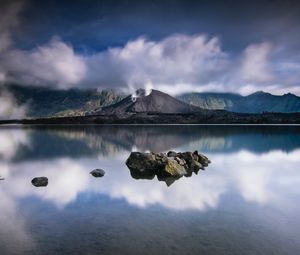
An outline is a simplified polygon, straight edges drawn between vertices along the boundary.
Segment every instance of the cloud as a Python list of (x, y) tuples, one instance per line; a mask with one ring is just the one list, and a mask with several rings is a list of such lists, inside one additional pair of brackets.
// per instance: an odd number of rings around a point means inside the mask
[(211, 76), (216, 76), (226, 68), (227, 64), (227, 54), (221, 50), (219, 39), (215, 37), (209, 38), (204, 35), (198, 35), (190, 36), (177, 34), (166, 38), (158, 42), (150, 41), (143, 37), (137, 39), (129, 42), (123, 47), (115, 48), (111, 48), (103, 52), (88, 56), (82, 56), (75, 53), (71, 45), (64, 43), (58, 38), (54, 38), (47, 44), (36, 48), (30, 51), (25, 51), (13, 49), (5, 53), (3, 59), (5, 60), (2, 64), (5, 70), (6, 81), (22, 83), (30, 85), (53, 85), (62, 88), (66, 88), (76, 86), (103, 86), (119, 88), (131, 88), (135, 89), (146, 86), (153, 87), (169, 86), (172, 84), (190, 84), (194, 85), (208, 83)]
[[(9, 53), (13, 45), (13, 31), (16, 30), (19, 24), (19, 14), (23, 7), (25, 2), (24, 0), (2, 0), (0, 8), (0, 86), (7, 81), (6, 73), (7, 69), (4, 66), (6, 61), (4, 57), (8, 51)], [(12, 94), (5, 90), (0, 90), (0, 119), (10, 119), (21, 118), (25, 116), (26, 110), (26, 105), (19, 105), (16, 100)]]
[(60, 41), (59, 39), (54, 37), (48, 44), (38, 47), (31, 51), (24, 51), (16, 49), (9, 51), (5, 56), (5, 66), (7, 71), (6, 74), (8, 81), (36, 85), (51, 85), (66, 88), (76, 86), (84, 78), (86, 69), (83, 57), (76, 55), (72, 47), (69, 45)]
[(272, 44), (265, 42), (263, 43), (250, 45), (244, 50), (241, 65), (240, 73), (240, 77), (245, 80), (251, 82), (263, 82), (270, 81), (275, 77), (272, 73), (269, 60), (272, 50)]
[[(286, 59), (286, 49), (282, 46), (275, 45), (270, 42), (262, 42), (250, 44), (243, 50), (236, 54), (223, 50), (220, 38), (201, 34), (190, 35), (180, 34), (171, 35), (157, 41), (152, 40), (142, 37), (129, 41), (122, 47), (113, 47), (103, 51), (90, 54), (77, 53), (71, 44), (63, 41), (58, 37), (53, 37), (48, 43), (29, 50), (23, 50), (13, 47), (11, 40), (11, 32), (18, 22), (6, 22), (0, 29), (3, 40), (2, 46), (4, 50), (0, 51), (0, 83), (16, 83), (39, 86), (52, 86), (63, 89), (75, 87), (85, 87), (117, 88), (132, 92), (136, 89), (142, 87), (162, 90), (173, 95), (191, 91), (201, 92), (205, 91), (238, 92), (246, 95), (261, 89), (276, 94), (289, 91), (300, 95), (299, 78), (300, 69), (298, 57)], [(10, 10), (9, 18), (17, 20), (20, 4)]]
[(87, 54), (76, 52), (72, 44), (64, 41), (53, 35), (49, 42), (27, 50), (18, 49), (14, 43), (15, 30), (21, 25), (20, 14), (24, 8), (26, 0), (1, 1), (0, 16), (0, 84), (7, 83), (17, 83), (38, 86), (52, 86), (64, 89), (74, 87), (87, 87), (118, 88), (132, 92), (138, 88), (143, 87), (159, 89), (171, 94), (177, 94), (192, 91), (200, 92), (205, 91), (238, 92), (244, 94), (248, 94), (258, 90), (262, 90), (277, 94), (292, 92), (300, 95), (300, 88), (299, 84), (300, 76), (300, 56), (291, 51), (289, 44), (285, 41), (278, 42), (272, 38), (268, 38), (264, 41), (257, 41), (251, 42), (243, 49), (223, 49), (222, 44), (222, 38), (205, 34), (173, 34), (159, 40), (151, 40), (144, 36), (138, 37), (129, 41), (120, 47), (112, 47), (102, 51), (91, 54)]
[(289, 49), (281, 45), (274, 45), (269, 42), (264, 42), (262, 43), (249, 45), (244, 51), (240, 60), (240, 67), (236, 69), (231, 81), (241, 94), (247, 95), (258, 90), (263, 90), (274, 94), (281, 95), (289, 92), (300, 95), (300, 67), (299, 63), (300, 59), (300, 55), (296, 54), (290, 55)]
[(95, 83), (110, 84), (114, 86), (126, 85), (136, 88), (145, 86), (145, 84), (152, 84), (152, 86), (172, 85), (181, 83), (192, 84), (207, 83), (210, 79), (210, 77), (224, 70), (227, 65), (227, 54), (221, 50), (220, 41), (217, 37), (210, 38), (205, 35), (197, 35), (191, 36), (178, 34), (166, 38), (157, 42), (151, 41), (141, 37), (133, 41), (128, 42), (124, 47), (118, 48), (111, 48), (106, 52), (94, 55), (87, 62), (90, 72), (91, 82)]
[(21, 119), (25, 117), (26, 115), (27, 105), (25, 104), (21, 104), (23, 105), (18, 104), (16, 100), (13, 95), (9, 92), (5, 90), (1, 90), (3, 91), (0, 91), (0, 119)]

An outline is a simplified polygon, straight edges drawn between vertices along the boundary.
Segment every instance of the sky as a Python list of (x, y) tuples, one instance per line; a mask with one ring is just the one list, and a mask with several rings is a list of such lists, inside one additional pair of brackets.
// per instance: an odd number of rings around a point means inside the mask
[(15, 83), (30, 86), (49, 86), (60, 89), (77, 88), (109, 88), (133, 91), (138, 88), (155, 88), (174, 95), (190, 91), (231, 92), (247, 95), (257, 91), (265, 91), (274, 94), (294, 93), (300, 96), (300, 1), (294, 0), (200, 0), (196, 1), (188, 0), (153, 0), (145, 1), (129, 0), (125, 1), (107, 0), (100, 1), (66, 0), (2, 0), (0, 4), (0, 84)]

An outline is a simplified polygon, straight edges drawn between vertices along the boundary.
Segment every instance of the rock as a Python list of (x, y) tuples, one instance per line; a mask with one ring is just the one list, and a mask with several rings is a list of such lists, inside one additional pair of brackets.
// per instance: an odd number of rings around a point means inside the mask
[(198, 153), (198, 151), (192, 152), (182, 152), (169, 151), (167, 154), (163, 153), (152, 153), (132, 152), (126, 162), (129, 169), (132, 177), (136, 179), (153, 179), (156, 175), (159, 181), (165, 181), (168, 186), (183, 176), (190, 177), (193, 173), (197, 174), (200, 169), (204, 170), (204, 167), (208, 165), (210, 162), (207, 157), (203, 155)]
[(181, 158), (183, 158), (185, 160), (187, 167), (187, 169), (193, 172), (194, 171), (195, 171), (199, 170), (201, 166), (199, 164), (194, 158), (193, 154), (190, 152), (185, 152), (180, 154)]
[(36, 187), (43, 187), (48, 185), (48, 178), (46, 177), (34, 177), (36, 178), (32, 179), (31, 183)]
[(91, 170), (90, 174), (95, 177), (103, 177), (105, 175), (105, 171), (102, 169), (96, 169), (92, 171)]
[(132, 177), (132, 178), (137, 179), (146, 179), (151, 180), (155, 177), (156, 173), (154, 170), (144, 170), (140, 171), (139, 169), (129, 168), (130, 169), (130, 173)]
[(198, 169), (203, 169), (203, 168), (202, 164), (197, 161), (193, 161), (190, 167), (191, 168), (193, 172), (197, 172), (200, 170)]
[(163, 153), (158, 153), (160, 154), (155, 154), (155, 159), (159, 161), (161, 161), (161, 163), (167, 163), (168, 159), (166, 155)]
[(4, 180), (6, 179), (0, 176), (0, 180)]
[(202, 165), (206, 167), (206, 165), (207, 167), (210, 162), (211, 164), (211, 162), (206, 156), (202, 154), (198, 154), (198, 162), (202, 164)]
[(164, 170), (168, 173), (173, 176), (182, 176), (186, 174), (188, 174), (187, 173), (184, 166), (179, 164), (175, 159), (169, 158), (165, 166)]
[(173, 151), (169, 151), (167, 154), (167, 157), (177, 157), (177, 152)]
[(146, 171), (148, 170), (155, 171), (159, 170), (163, 168), (165, 164), (165, 159), (159, 155), (152, 153), (131, 152), (130, 156), (129, 157), (126, 161), (126, 165), (130, 168), (140, 171)]
[(173, 158), (177, 161), (177, 163), (183, 166), (187, 165), (186, 164), (186, 161), (183, 159), (181, 159), (178, 157)]
[(168, 187), (172, 185), (174, 182), (180, 178), (182, 177), (177, 177), (171, 176), (165, 177), (157, 176), (158, 180), (160, 181), (164, 181)]

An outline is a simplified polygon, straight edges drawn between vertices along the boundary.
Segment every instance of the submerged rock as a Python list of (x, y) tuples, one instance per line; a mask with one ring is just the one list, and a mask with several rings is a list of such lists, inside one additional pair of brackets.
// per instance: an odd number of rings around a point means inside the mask
[(168, 186), (183, 176), (190, 177), (193, 172), (197, 174), (200, 169), (204, 170), (204, 167), (208, 166), (210, 162), (207, 157), (203, 155), (198, 153), (198, 151), (193, 152), (181, 152), (169, 151), (167, 154), (163, 153), (153, 153), (131, 152), (130, 157), (126, 160), (126, 164), (130, 170), (131, 176), (136, 179), (153, 179), (156, 175), (159, 181), (165, 181)]
[(105, 171), (102, 169), (96, 169), (92, 171), (91, 170), (90, 174), (95, 177), (103, 177), (105, 175)]
[(32, 179), (31, 183), (36, 187), (40, 187), (47, 186), (48, 184), (48, 178), (46, 177), (34, 177), (36, 178)]

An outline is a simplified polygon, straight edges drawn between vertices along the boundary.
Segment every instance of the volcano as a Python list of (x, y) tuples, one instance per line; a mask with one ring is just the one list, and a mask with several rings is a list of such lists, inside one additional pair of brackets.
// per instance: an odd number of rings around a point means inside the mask
[(200, 112), (205, 111), (200, 108), (183, 102), (167, 94), (157, 90), (152, 90), (148, 95), (144, 89), (138, 89), (134, 95), (128, 96), (119, 102), (109, 106), (100, 108), (88, 114), (110, 114), (135, 113), (145, 113), (178, 114), (182, 114)]

